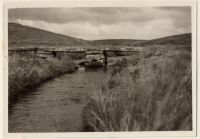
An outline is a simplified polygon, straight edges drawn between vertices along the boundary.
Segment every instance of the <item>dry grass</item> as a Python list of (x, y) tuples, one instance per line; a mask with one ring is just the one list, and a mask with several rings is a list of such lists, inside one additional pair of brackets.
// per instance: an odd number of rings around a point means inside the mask
[(87, 108), (84, 123), (86, 126), (86, 130), (93, 131), (165, 131), (188, 130), (192, 130), (192, 93), (191, 89), (192, 84), (191, 77), (191, 57), (189, 52), (183, 51), (174, 51), (159, 55), (156, 55), (157, 51), (151, 57), (145, 58), (145, 54), (142, 59), (130, 70), (128, 66), (117, 73), (106, 82), (98, 92), (96, 92)]
[(65, 73), (72, 72), (76, 70), (76, 66), (74, 62), (67, 57), (63, 58), (60, 60), (52, 58), (43, 59), (37, 58), (33, 54), (29, 53), (25, 53), (28, 55), (24, 55), (16, 54), (16, 53), (9, 56), (9, 98), (12, 103), (13, 98), (14, 99), (18, 99), (15, 97), (20, 97), (20, 95), (28, 92), (28, 90), (34, 87), (39, 85), (42, 82)]

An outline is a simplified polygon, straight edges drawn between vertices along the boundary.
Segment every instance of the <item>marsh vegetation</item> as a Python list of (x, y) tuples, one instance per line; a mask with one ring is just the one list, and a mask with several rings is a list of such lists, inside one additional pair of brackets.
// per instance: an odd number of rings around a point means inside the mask
[(147, 51), (131, 57), (127, 63), (123, 61), (115, 66), (111, 75), (107, 82), (104, 83), (99, 91), (94, 92), (90, 102), (85, 109), (84, 118), (83, 118), (86, 131), (165, 131), (188, 130), (192, 130), (192, 90), (191, 57), (191, 53), (183, 45), (182, 48), (174, 46), (161, 46), (152, 46), (147, 49)]

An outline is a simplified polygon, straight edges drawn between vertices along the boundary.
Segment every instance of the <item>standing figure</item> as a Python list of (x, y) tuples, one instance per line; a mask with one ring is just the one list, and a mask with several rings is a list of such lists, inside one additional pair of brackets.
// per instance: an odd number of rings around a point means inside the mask
[(108, 66), (107, 65), (108, 63), (107, 60), (107, 55), (105, 50), (103, 50), (104, 60), (104, 65)]

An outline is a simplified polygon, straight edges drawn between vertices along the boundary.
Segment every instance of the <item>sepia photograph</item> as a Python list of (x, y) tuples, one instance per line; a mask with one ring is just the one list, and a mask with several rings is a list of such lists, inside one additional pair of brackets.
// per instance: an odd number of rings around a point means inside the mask
[(192, 6), (186, 6), (119, 7), (35, 7), (9, 8), (7, 25), (8, 37), (8, 133), (44, 133), (77, 132), (116, 132), (161, 131), (193, 131), (193, 117), (192, 60)]

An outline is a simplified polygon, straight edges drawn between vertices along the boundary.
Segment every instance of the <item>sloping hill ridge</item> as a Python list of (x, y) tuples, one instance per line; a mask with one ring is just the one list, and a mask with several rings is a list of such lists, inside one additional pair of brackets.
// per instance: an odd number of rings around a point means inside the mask
[(80, 39), (63, 35), (51, 32), (36, 28), (23, 25), (15, 23), (9, 23), (8, 25), (8, 29), (9, 43), (11, 47), (26, 46), (24, 47), (33, 46), (33, 47), (44, 46), (52, 47), (59, 46), (68, 46), (66, 47), (75, 46), (90, 46), (90, 44), (85, 40)]
[(192, 36), (191, 33), (185, 33), (187, 34), (182, 34), (170, 36), (156, 39), (145, 41), (141, 42), (137, 42), (136, 45), (139, 46), (157, 45), (191, 45), (192, 38), (190, 37)]
[(112, 39), (98, 40), (90, 41), (77, 38), (63, 35), (51, 32), (36, 28), (23, 25), (15, 23), (9, 23), (8, 26), (9, 43), (9, 47), (41, 47), (39, 46), (46, 47), (57, 47), (61, 46), (68, 47), (100, 47), (131, 47), (141, 46), (156, 45), (191, 45), (191, 33), (175, 35), (151, 40), (146, 40), (122, 39)]

